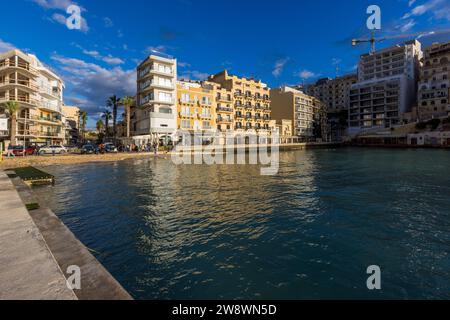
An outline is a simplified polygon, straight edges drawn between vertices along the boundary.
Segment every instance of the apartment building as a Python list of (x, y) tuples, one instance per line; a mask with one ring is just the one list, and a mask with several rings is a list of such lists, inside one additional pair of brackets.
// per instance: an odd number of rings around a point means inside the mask
[(426, 48), (424, 52), (423, 64), (420, 70), (420, 77), (418, 97), (418, 117), (422, 121), (448, 116), (450, 115), (450, 65), (450, 42), (444, 43), (436, 43)]
[(350, 94), (349, 125), (349, 134), (356, 134), (364, 130), (387, 128), (401, 124), (403, 114), (409, 112), (416, 103), (417, 91), (417, 85), (420, 63), (422, 56), (421, 44), (416, 39), (405, 43), (380, 50), (372, 54), (365, 54), (360, 57), (358, 73), (358, 82), (351, 87)]
[(307, 93), (317, 98), (325, 104), (329, 112), (335, 112), (344, 110), (348, 110), (349, 106), (349, 95), (351, 88), (358, 80), (358, 76), (356, 74), (352, 74), (334, 78), (336, 79), (327, 78), (323, 78), (318, 80), (315, 84), (308, 87)]
[[(16, 116), (17, 120), (15, 140), (10, 142), (12, 144), (63, 144), (65, 139), (65, 133), (64, 124), (62, 120), (62, 109), (64, 84), (60, 77), (40, 62), (36, 56), (28, 54), (16, 49), (0, 54), (0, 113), (5, 113), (4, 104), (9, 101), (15, 101), (19, 103), (19, 109)], [(8, 141), (11, 136), (11, 132), (8, 132), (8, 137), (4, 136), (1, 140)]]
[[(229, 110), (233, 109), (234, 113), (233, 128), (236, 133), (248, 131), (260, 133), (268, 133), (274, 128), (271, 128), (271, 109), (270, 90), (267, 86), (259, 80), (248, 78), (240, 78), (236, 76), (228, 74), (229, 73), (225, 70), (209, 77), (208, 81), (216, 83), (221, 86), (221, 91), (218, 97), (218, 108), (221, 112), (221, 115), (229, 116)], [(225, 125), (232, 127), (230, 123), (218, 122), (222, 131)]]
[(74, 145), (78, 143), (79, 137), (79, 119), (80, 111), (79, 107), (75, 106), (70, 106), (62, 105), (63, 122), (65, 125), (65, 140), (67, 144), (72, 144)]
[(177, 128), (177, 105), (176, 100), (177, 60), (169, 56), (161, 55), (150, 55), (137, 67), (137, 107), (133, 108), (132, 121), (132, 134), (134, 138), (142, 143), (152, 143), (156, 141), (161, 141), (166, 142), (171, 141)]
[(287, 86), (284, 86), (279, 88), (271, 89), (270, 92), (272, 111), (272, 118), (279, 123), (281, 123), (286, 120), (292, 121), (293, 135), (298, 137), (305, 141), (312, 141), (318, 138), (326, 138), (326, 115), (325, 117), (326, 107), (320, 100), (301, 91)]
[(217, 118), (216, 111), (216, 106), (214, 85), (205, 82), (181, 80), (177, 82), (177, 110), (178, 114), (177, 121), (177, 129), (194, 132), (203, 132), (204, 135), (208, 133), (212, 134), (216, 129), (216, 122)]

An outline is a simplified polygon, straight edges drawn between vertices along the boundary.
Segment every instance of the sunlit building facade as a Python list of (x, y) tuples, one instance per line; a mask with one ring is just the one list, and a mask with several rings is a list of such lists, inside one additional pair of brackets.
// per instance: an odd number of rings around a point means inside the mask
[[(63, 94), (64, 86), (62, 79), (51, 70), (38, 60), (36, 56), (25, 53), (19, 50), (13, 50), (0, 54), (0, 113), (5, 114), (4, 104), (10, 101), (15, 101), (19, 103), (19, 109), (17, 115), (15, 141), (11, 141), (12, 144), (26, 145), (35, 144), (63, 144), (65, 141), (65, 127), (62, 117)], [(11, 137), (11, 131), (1, 139), (4, 141)]]

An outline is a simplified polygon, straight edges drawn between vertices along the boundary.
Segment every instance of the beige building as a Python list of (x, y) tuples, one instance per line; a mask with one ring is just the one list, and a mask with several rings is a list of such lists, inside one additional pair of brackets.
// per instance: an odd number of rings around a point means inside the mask
[[(65, 139), (65, 127), (62, 118), (62, 114), (63, 94), (64, 84), (60, 77), (41, 63), (36, 56), (24, 53), (19, 50), (13, 50), (0, 54), (0, 113), (4, 113), (4, 109), (1, 105), (9, 101), (16, 101), (20, 104), (20, 108), (17, 114), (17, 121), (16, 144), (63, 144)], [(8, 137), (3, 137), (5, 141)]]
[(450, 112), (450, 42), (444, 43), (436, 43), (426, 48), (424, 53), (423, 64), (420, 71), (420, 77), (418, 97), (418, 115), (420, 120), (424, 121), (436, 118), (449, 116)]
[[(236, 133), (248, 131), (260, 133), (268, 133), (272, 130), (270, 121), (271, 119), (271, 109), (270, 90), (267, 86), (259, 80), (243, 78), (231, 75), (230, 76), (226, 70), (210, 76), (208, 80), (218, 84), (222, 87), (217, 96), (219, 115), (226, 117), (228, 122), (221, 121), (217, 123), (222, 131), (226, 128), (231, 127), (229, 120), (233, 118), (233, 128)], [(230, 115), (230, 110), (234, 111), (234, 115)]]
[(68, 106), (62, 105), (63, 122), (65, 125), (65, 140), (67, 144), (72, 145), (77, 144), (79, 139), (79, 131), (80, 127), (79, 123), (80, 119), (80, 111), (79, 107), (73, 106)]
[(270, 93), (272, 109), (272, 118), (279, 123), (283, 121), (290, 120), (292, 124), (292, 134), (306, 141), (312, 141), (323, 135), (322, 131), (326, 129), (326, 118), (325, 114), (326, 108), (320, 100), (303, 92), (287, 86), (279, 88), (271, 89)]
[(137, 68), (137, 107), (133, 108), (132, 119), (132, 130), (133, 139), (140, 144), (158, 141), (171, 141), (177, 128), (177, 104), (176, 99), (177, 61), (171, 57), (163, 55), (157, 55), (153, 54), (144, 60)]
[(356, 83), (358, 79), (356, 74), (355, 74), (338, 77), (334, 79), (326, 78), (320, 79), (313, 85), (308, 87), (307, 93), (317, 98), (324, 103), (327, 108), (328, 112), (333, 112), (345, 110), (348, 110), (349, 106), (349, 96), (350, 90), (352, 85)]

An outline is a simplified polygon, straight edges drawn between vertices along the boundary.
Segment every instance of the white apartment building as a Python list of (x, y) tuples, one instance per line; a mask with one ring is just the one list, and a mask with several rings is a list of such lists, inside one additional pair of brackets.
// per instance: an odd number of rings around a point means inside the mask
[(350, 96), (349, 123), (349, 133), (354, 134), (369, 129), (388, 128), (401, 124), (401, 118), (404, 113), (409, 112), (416, 103), (417, 91), (417, 82), (419, 75), (420, 61), (422, 57), (421, 43), (416, 40), (405, 42), (405, 43), (380, 50), (372, 54), (361, 55), (358, 71), (358, 82), (351, 87)]
[(177, 71), (177, 60), (168, 56), (156, 55), (151, 55), (141, 63), (137, 69), (137, 107), (133, 109), (132, 118), (132, 131), (133, 139), (141, 144), (163, 140), (168, 141), (172, 139), (177, 127), (176, 87)]
[(17, 114), (15, 141), (10, 141), (11, 136), (11, 132), (3, 133), (2, 141), (7, 141), (13, 144), (63, 144), (65, 139), (65, 134), (64, 125), (62, 119), (62, 109), (64, 84), (60, 77), (39, 61), (37, 57), (33, 55), (24, 53), (19, 50), (13, 50), (0, 54), (0, 114), (6, 115), (4, 104), (9, 101), (14, 101), (18, 102), (20, 106)]

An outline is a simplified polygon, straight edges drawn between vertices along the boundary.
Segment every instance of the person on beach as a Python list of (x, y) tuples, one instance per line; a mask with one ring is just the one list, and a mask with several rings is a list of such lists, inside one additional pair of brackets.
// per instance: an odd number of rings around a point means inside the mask
[(15, 154), (13, 152), (13, 147), (10, 145), (7, 150), (7, 158), (10, 158), (12, 156), (14, 158), (15, 158)]

